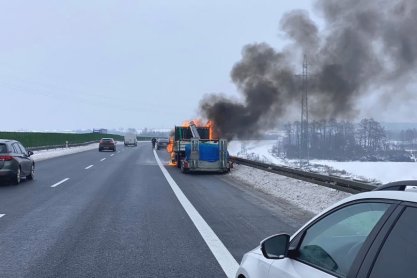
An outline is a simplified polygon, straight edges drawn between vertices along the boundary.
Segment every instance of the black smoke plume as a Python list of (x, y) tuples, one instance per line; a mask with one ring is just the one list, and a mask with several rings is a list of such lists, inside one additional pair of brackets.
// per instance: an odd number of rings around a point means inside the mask
[(220, 135), (230, 139), (235, 137), (242, 138), (255, 135), (276, 125), (291, 109), (300, 107), (300, 72), (303, 58), (305, 54), (309, 64), (309, 89), (310, 115), (319, 118), (335, 118), (346, 117), (353, 118), (357, 113), (357, 101), (371, 89), (377, 89), (383, 87), (391, 87), (393, 94), (385, 94), (381, 99), (381, 103), (392, 98), (401, 98), (400, 90), (415, 79), (417, 60), (417, 0), (399, 0), (395, 1), (381, 0), (352, 0), (348, 1), (332, 0), (318, 0), (314, 6), (325, 18), (324, 26), (321, 28), (311, 19), (306, 11), (298, 10), (287, 13), (280, 21), (280, 29), (291, 42), (279, 52), (264, 42), (247, 45), (243, 48), (241, 60), (235, 64), (231, 72), (231, 77), (243, 97), (242, 101), (233, 100), (221, 95), (207, 95), (201, 102), (200, 107), (204, 117), (214, 121)]

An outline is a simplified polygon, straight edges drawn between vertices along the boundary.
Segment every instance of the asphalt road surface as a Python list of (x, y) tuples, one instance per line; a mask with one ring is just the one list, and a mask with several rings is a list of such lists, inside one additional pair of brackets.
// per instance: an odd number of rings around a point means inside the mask
[[(0, 183), (0, 277), (227, 277), (226, 266), (232, 269), (239, 263), (244, 253), (256, 247), (263, 238), (279, 232), (295, 232), (310, 216), (288, 204), (256, 191), (245, 185), (239, 183), (226, 174), (181, 174), (179, 169), (167, 166), (168, 154), (165, 150), (153, 151), (150, 143), (142, 143), (135, 147), (125, 147), (119, 144), (117, 152), (100, 152), (93, 150), (38, 162), (34, 181), (24, 181), (18, 186)], [(209, 229), (202, 229), (173, 191), (172, 182), (176, 184)], [(226, 251), (219, 256), (214, 250), (219, 246), (211, 238), (207, 239), (207, 230), (212, 231)], [(170, 184), (157, 162), (156, 154), (172, 179)], [(225, 253), (229, 254), (232, 261), (223, 259)]]

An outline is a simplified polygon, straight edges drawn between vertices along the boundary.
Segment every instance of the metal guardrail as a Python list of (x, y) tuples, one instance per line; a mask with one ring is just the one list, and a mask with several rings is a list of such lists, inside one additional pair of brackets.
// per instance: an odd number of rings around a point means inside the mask
[(42, 146), (34, 147), (28, 147), (25, 149), (33, 151), (42, 150), (54, 149), (61, 148), (72, 147), (83, 146), (99, 142), (99, 140), (95, 141), (91, 141), (82, 143), (78, 143), (70, 144), (72, 143), (57, 145)]
[(375, 184), (359, 181), (341, 178), (341, 177), (332, 176), (310, 172), (284, 166), (273, 165), (251, 160), (241, 158), (232, 156), (230, 158), (233, 163), (244, 165), (256, 168), (270, 172), (301, 180), (302, 180), (331, 188), (351, 193), (355, 193), (371, 191), (378, 186)]

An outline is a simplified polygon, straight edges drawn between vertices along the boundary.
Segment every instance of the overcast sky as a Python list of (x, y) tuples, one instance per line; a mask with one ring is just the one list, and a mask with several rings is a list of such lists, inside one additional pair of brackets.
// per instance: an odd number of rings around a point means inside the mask
[(238, 95), (230, 79), (230, 69), (240, 59), (242, 47), (248, 43), (266, 42), (280, 50), (285, 42), (278, 28), (282, 14), (294, 9), (306, 9), (314, 14), (309, 1), (244, 0), (215, 1), (138, 1), (39, 1), (0, 1), (0, 90), (3, 118), (1, 130), (60, 130), (106, 128), (170, 128), (186, 120), (197, 116), (199, 102), (205, 94), (221, 92), (233, 96)]
[(278, 46), (282, 44), (278, 29), (279, 20), (282, 14), (295, 8), (309, 8), (309, 1), (277, 1), (273, 0), (227, 1), (102, 1), (0, 1), (0, 93), (2, 97), (2, 114), (10, 116), (7, 121), (2, 121), (2, 130), (17, 130), (21, 129), (40, 130), (91, 128), (130, 128), (169, 128), (197, 115), (198, 104), (204, 94), (218, 92), (237, 95), (229, 74), (233, 64), (239, 60), (242, 48), (245, 44), (264, 41)]

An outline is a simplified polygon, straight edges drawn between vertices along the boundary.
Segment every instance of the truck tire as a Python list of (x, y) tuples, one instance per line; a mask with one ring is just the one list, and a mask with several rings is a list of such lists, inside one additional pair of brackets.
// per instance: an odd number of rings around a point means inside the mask
[(176, 154), (176, 160), (177, 168), (181, 168), (181, 164), (180, 155), (178, 154)]
[(185, 162), (181, 161), (181, 167), (180, 165), (181, 171), (181, 172), (185, 174), (189, 173), (189, 169), (184, 168), (184, 163)]

